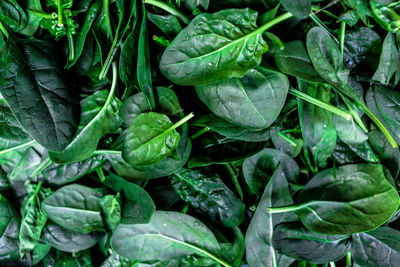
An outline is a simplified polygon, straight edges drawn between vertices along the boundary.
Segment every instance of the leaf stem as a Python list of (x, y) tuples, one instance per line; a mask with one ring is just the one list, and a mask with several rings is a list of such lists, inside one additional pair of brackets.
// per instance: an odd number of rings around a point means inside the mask
[(271, 20), (260, 27), (253, 32), (252, 34), (262, 33), (268, 29), (281, 22), (292, 17), (293, 15), (289, 12), (287, 12), (272, 20)]
[(182, 209), (181, 212), (182, 213), (186, 214), (189, 208), (189, 205), (187, 204), (185, 204)]
[(57, 14), (58, 22), (58, 26), (62, 27), (64, 26), (63, 23), (62, 17), (63, 13), (62, 2), (63, 1), (59, 0), (57, 2)]
[(182, 22), (186, 24), (186, 25), (190, 23), (190, 21), (183, 13), (167, 4), (165, 2), (158, 0), (142, 0), (143, 2), (143, 3), (152, 5), (164, 10), (165, 11), (179, 18)]
[(237, 176), (231, 165), (228, 163), (224, 164), (223, 164), (227, 170), (230, 175), (235, 188), (239, 196), (241, 201), (243, 201), (243, 192), (241, 188), (240, 184), (237, 178)]
[(111, 21), (109, 6), (110, 4), (110, 0), (103, 0), (103, 5), (104, 11), (106, 18), (106, 23), (107, 29), (112, 39), (114, 39), (112, 30)]
[(113, 154), (120, 155), (123, 153), (121, 151), (117, 150), (97, 150), (92, 154), (95, 155), (109, 154)]
[(390, 144), (391, 144), (393, 148), (397, 148), (398, 146), (396, 142), (393, 138), (389, 132), (380, 120), (367, 108), (362, 102), (358, 103), (363, 110), (366, 114), (377, 126), (385, 136), (388, 140)]
[(4, 154), (8, 154), (7, 153), (12, 151), (21, 149), (27, 147), (34, 146), (32, 145), (36, 144), (36, 142), (35, 140), (32, 140), (28, 142), (17, 146), (12, 147), (2, 151), (0, 151), (0, 156)]
[(9, 34), (7, 30), (2, 23), (0, 19), (0, 30), (5, 36), (7, 40), (9, 38)]
[(48, 13), (38, 11), (34, 10), (28, 9), (28, 12), (36, 16), (44, 19), (48, 19), (53, 20), (51, 19), (56, 19), (58, 16), (56, 12)]
[(321, 101), (293, 88), (290, 88), (289, 93), (299, 98), (317, 106), (327, 110), (333, 113), (346, 119), (346, 120), (350, 120), (352, 117), (350, 114), (342, 110), (331, 105)]
[(333, 261), (329, 263), (330, 267), (336, 267), (335, 262), (334, 263)]
[(101, 165), (100, 167), (96, 168), (96, 172), (99, 178), (102, 183), (106, 180), (102, 167)]
[(278, 137), (279, 136), (291, 145), (295, 147), (297, 146), (296, 142), (293, 140), (288, 136), (283, 133), (284, 132), (278, 131), (277, 135), (278, 133)]
[(351, 259), (352, 255), (351, 257), (351, 250), (349, 250), (346, 256), (346, 267), (351, 267), (352, 260)]
[(194, 113), (192, 111), (191, 113), (187, 115), (183, 118), (167, 129), (166, 130), (164, 133), (166, 134), (167, 133), (174, 130), (175, 129), (179, 127), (194, 117)]
[(344, 102), (350, 113), (355, 121), (359, 126), (365, 133), (368, 133), (368, 130), (357, 113), (353, 106), (353, 103), (345, 96), (342, 93), (338, 92)]
[(341, 62), (343, 62), (344, 50), (345, 30), (346, 32), (346, 23), (345, 21), (341, 21), (340, 34), (340, 56)]
[(298, 210), (306, 207), (310, 205), (311, 204), (327, 204), (331, 202), (327, 201), (313, 201), (311, 202), (303, 203), (303, 204), (287, 206), (279, 207), (268, 207), (267, 210), (268, 213), (281, 213), (297, 211)]
[(41, 180), (37, 185), (37, 186), (31, 198), (33, 202), (34, 201), (35, 201), (40, 192), (43, 182)]
[(210, 129), (209, 127), (204, 127), (204, 128), (195, 133), (191, 136), (190, 137), (191, 139), (195, 139), (205, 133), (211, 130)]
[(75, 57), (74, 44), (72, 33), (70, 29), (68, 27), (67, 31), (67, 35), (69, 50), (69, 56), (68, 61), (73, 61)]
[(52, 162), (50, 158), (48, 157), (43, 160), (34, 171), (32, 175), (28, 181), (32, 181), (42, 172), (50, 165), (52, 164)]

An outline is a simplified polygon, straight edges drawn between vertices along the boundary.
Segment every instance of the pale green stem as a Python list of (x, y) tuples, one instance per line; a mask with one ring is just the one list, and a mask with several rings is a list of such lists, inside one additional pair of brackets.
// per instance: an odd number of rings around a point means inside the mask
[(9, 38), (9, 34), (7, 30), (4, 26), (0, 20), (0, 30), (5, 36), (7, 40)]
[(107, 29), (112, 39), (114, 39), (112, 30), (111, 21), (110, 12), (109, 10), (110, 0), (103, 0), (103, 5), (104, 11), (106, 18), (106, 23)]
[(38, 17), (45, 19), (56, 19), (58, 16), (56, 12), (51, 13), (47, 13), (34, 10), (28, 9), (28, 12)]
[(339, 94), (344, 102), (350, 113), (355, 121), (365, 133), (368, 133), (368, 130), (365, 125), (362, 121), (361, 119), (354, 108), (353, 109), (353, 105), (349, 99), (345, 96), (339, 92)]
[(330, 262), (329, 265), (330, 263), (330, 267), (336, 267), (335, 262)]
[(208, 127), (206, 127), (202, 129), (195, 133), (191, 136), (189, 137), (192, 139), (194, 139), (211, 130), (210, 129), (209, 127)]
[[(267, 210), (268, 213), (280, 213), (291, 212), (299, 210), (308, 206), (311, 204), (310, 202), (309, 202), (302, 204), (298, 205), (294, 205), (281, 207), (268, 207)], [(331, 202), (325, 201), (312, 201), (312, 205), (313, 204), (328, 204)]]
[(57, 2), (58, 21), (58, 26), (62, 27), (63, 25), (62, 17), (63, 13), (62, 3), (61, 2), (63, 1), (59, 0)]
[(241, 201), (243, 201), (243, 192), (241, 188), (240, 183), (238, 181), (237, 176), (231, 165), (228, 163), (224, 164), (223, 164), (229, 173), (230, 175), (235, 188), (239, 196)]
[(295, 147), (297, 146), (296, 142), (282, 132), (280, 131), (278, 131), (277, 135), (278, 133), (278, 137), (279, 136), (291, 145)]
[(192, 112), (186, 116), (170, 127), (164, 132), (165, 134), (170, 132), (179, 127), (194, 117), (194, 113)]
[(103, 183), (105, 180), (106, 179), (103, 171), (102, 166), (101, 166), (97, 168), (96, 171), (97, 174), (101, 182)]
[(181, 212), (182, 213), (186, 214), (189, 208), (189, 205), (187, 204), (185, 204), (182, 209)]
[(352, 118), (351, 114), (348, 113), (342, 110), (331, 105), (321, 101), (295, 89), (291, 88), (288, 92), (299, 98), (329, 111), (348, 120)]
[(68, 59), (70, 62), (74, 60), (75, 56), (74, 46), (73, 37), (71, 32), (69, 28), (67, 31), (67, 35), (69, 50), (69, 57)]
[(143, 0), (143, 3), (152, 5), (164, 10), (165, 11), (177, 17), (184, 23), (187, 25), (190, 21), (183, 13), (178, 10), (177, 10), (164, 2), (159, 0)]
[(6, 154), (12, 151), (21, 149), (27, 147), (33, 146), (33, 145), (37, 143), (35, 142), (37, 141), (34, 140), (30, 141), (26, 143), (13, 147), (7, 149), (2, 151), (0, 151), (0, 155)]
[(29, 182), (30, 181), (32, 181), (42, 172), (50, 165), (52, 164), (52, 162), (50, 158), (48, 156), (44, 161), (43, 160), (35, 170), (30, 178)]
[(352, 257), (351, 254), (351, 250), (349, 250), (346, 256), (346, 267), (351, 267), (352, 262), (351, 257)]
[(345, 30), (346, 32), (346, 23), (343, 21), (341, 21), (340, 34), (340, 50), (341, 62), (343, 62), (344, 50)]
[(117, 150), (97, 150), (92, 154), (97, 155), (108, 154), (112, 154), (121, 155), (122, 153), (121, 151)]

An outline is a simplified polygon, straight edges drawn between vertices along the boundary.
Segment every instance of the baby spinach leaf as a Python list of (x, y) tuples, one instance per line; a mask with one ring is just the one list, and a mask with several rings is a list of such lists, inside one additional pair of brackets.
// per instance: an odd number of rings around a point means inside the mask
[(76, 252), (84, 250), (94, 246), (99, 240), (101, 236), (97, 232), (93, 232), (89, 234), (85, 234), (66, 229), (52, 222), (48, 222), (43, 230), (42, 238), (45, 243), (58, 250), (66, 252)]
[(382, 51), (380, 59), (378, 68), (372, 78), (372, 80), (380, 83), (384, 85), (388, 85), (391, 81), (394, 75), (394, 84), (398, 83), (400, 79), (400, 70), (399, 72), (400, 64), (400, 53), (397, 47), (394, 35), (392, 33), (388, 33), (382, 44)]
[(163, 15), (153, 14), (149, 12), (147, 12), (147, 18), (153, 23), (165, 34), (170, 37), (175, 37), (178, 33), (182, 31), (182, 28), (177, 17), (173, 15)]
[[(298, 99), (299, 115), (299, 119), (301, 127), (302, 135), (304, 141), (303, 145), (305, 149), (309, 150), (313, 156), (314, 162), (318, 167), (325, 167), (327, 164), (327, 160), (333, 152), (336, 143), (337, 133), (334, 126), (333, 115), (331, 112), (311, 104), (305, 102), (305, 101)], [(308, 84), (304, 82), (300, 82), (299, 87), (300, 85), (301, 90), (307, 94), (324, 102), (329, 102), (331, 97), (329, 88), (316, 84)]]
[(173, 125), (169, 118), (165, 115), (153, 112), (139, 114), (132, 122), (127, 131), (123, 145), (122, 154), (123, 159), (128, 163), (135, 166), (144, 166), (157, 163), (164, 159), (173, 151), (177, 148), (179, 142), (180, 136), (177, 131), (173, 127)]
[(189, 85), (200, 85), (220, 81), (228, 78), (241, 77), (249, 70), (260, 64), (261, 57), (268, 49), (267, 43), (263, 39), (261, 35), (266, 30), (278, 22), (291, 16), (288, 14), (283, 15), (275, 20), (263, 25), (259, 28), (256, 26), (257, 12), (249, 9), (228, 9), (211, 14), (202, 14), (193, 19), (189, 25), (181, 31), (164, 52), (160, 62), (160, 69), (165, 76), (176, 84)]
[(97, 91), (92, 95), (86, 98), (81, 101), (81, 120), (76, 134), (71, 142), (61, 151), (56, 152), (52, 151), (49, 152), (49, 156), (53, 162), (60, 163), (70, 163), (84, 160), (91, 156), (96, 149), (99, 141), (104, 134), (110, 132), (110, 126), (115, 117), (115, 113), (119, 104), (114, 97), (115, 84), (113, 83), (110, 93), (106, 90)]
[(291, 258), (299, 260), (304, 260), (311, 263), (318, 264), (337, 261), (345, 257), (350, 248), (350, 241), (349, 236), (328, 235), (318, 234), (310, 231), (299, 223), (284, 223), (277, 226), (274, 231), (274, 242), (277, 251)]
[[(118, 254), (126, 258), (142, 261), (163, 260), (168, 260), (194, 254), (204, 255), (213, 259), (219, 263), (224, 262), (219, 255), (220, 247), (212, 232), (202, 223), (198, 220), (188, 215), (180, 213), (174, 212), (156, 211), (148, 224), (120, 224), (115, 231), (112, 238), (112, 246)], [(152, 246), (143, 246), (143, 244), (155, 244)]]
[(42, 202), (42, 207), (43, 209), (50, 219), (65, 228), (85, 234), (97, 230), (101, 230), (104, 226), (101, 214), (100, 203), (101, 198), (104, 196), (104, 190), (97, 188), (91, 188), (77, 184), (70, 184), (72, 185), (67, 185), (59, 189), (53, 193)]
[(100, 201), (100, 207), (102, 211), (107, 227), (112, 231), (114, 231), (117, 225), (120, 223), (121, 219), (121, 197), (118, 193), (117, 196), (109, 195), (104, 196)]
[[(136, 45), (137, 38), (135, 30), (132, 30), (128, 35), (126, 39), (123, 43), (121, 47), (121, 54), (119, 64), (119, 76), (121, 80), (126, 86), (126, 90), (132, 90), (136, 86), (137, 82), (136, 73), (135, 74), (137, 57), (136, 54), (137, 50)], [(135, 29), (135, 24), (133, 29)]]
[[(71, 92), (71, 90), (62, 78), (62, 72), (54, 60), (54, 52), (52, 47), (46, 42), (37, 40), (33, 41), (20, 43), (19, 46), (10, 38), (0, 55), (0, 89), (1, 93), (19, 122), (24, 128), (36, 141), (49, 150), (62, 150), (71, 140), (76, 131), (78, 124), (78, 114), (79, 108)], [(19, 96), (24, 95), (23, 101)]]
[(216, 174), (210, 174), (201, 169), (192, 170), (182, 169), (171, 176), (171, 184), (174, 189), (182, 200), (194, 207), (197, 210), (208, 215), (213, 221), (219, 222), (226, 227), (234, 227), (240, 224), (244, 218), (244, 205), (226, 185), (221, 180), (220, 176)]
[(242, 127), (256, 129), (264, 129), (270, 126), (277, 118), (285, 102), (289, 87), (289, 83), (286, 77), (282, 74), (259, 68), (251, 70), (242, 78), (234, 78), (211, 84), (196, 86), (196, 92), (199, 97), (215, 115), (229, 121)]
[(122, 223), (127, 224), (139, 224), (148, 223), (153, 214), (155, 210), (155, 206), (153, 201), (149, 195), (144, 189), (137, 185), (131, 182), (129, 182), (118, 176), (110, 173), (103, 182), (106, 186), (117, 192), (122, 192), (125, 199), (124, 205), (122, 209)]
[(296, 182), (299, 175), (299, 168), (297, 164), (291, 157), (284, 153), (279, 150), (266, 148), (254, 155), (245, 159), (242, 168), (244, 177), (250, 189), (252, 194), (261, 194), (275, 172), (279, 165), (280, 170), (284, 173), (284, 175), (289, 182)]
[(279, 50), (278, 49), (274, 55), (276, 63), (280, 71), (286, 74), (291, 75), (303, 80), (310, 82), (323, 82), (323, 80), (316, 71), (307, 53), (305, 46), (302, 41), (293, 41), (284, 44), (284, 49)]
[(0, 195), (0, 217), (2, 218), (0, 221), (0, 261), (10, 261), (15, 260), (19, 258), (19, 250), (18, 237), (19, 233), (20, 217), (16, 213), (11, 205), (7, 199)]
[(50, 252), (51, 248), (52, 247), (44, 243), (37, 243), (34, 248), (32, 252), (32, 262), (34, 265), (37, 264), (42, 261), (45, 256)]
[[(364, 164), (358, 164), (356, 165), (347, 165), (332, 169), (327, 169), (321, 172), (312, 178), (300, 192), (295, 201), (296, 205), (286, 209), (295, 211), (306, 228), (314, 232), (324, 234), (350, 234), (357, 233), (374, 229), (386, 222), (398, 208), (399, 204), (399, 197), (389, 173), (385, 172), (382, 165)], [(269, 212), (280, 212), (287, 208), (272, 208)]]
[(307, 18), (311, 11), (311, 1), (309, 0), (280, 0), (280, 2), (283, 6), (284, 7), (296, 17), (302, 19)]
[(400, 232), (394, 229), (387, 227), (381, 227), (374, 230), (358, 234), (352, 236), (352, 256), (355, 262), (361, 266), (369, 267), (376, 266), (391, 266), (395, 265), (400, 259)]
[(285, 266), (289, 265), (293, 260), (276, 252), (276, 248), (273, 242), (274, 228), (277, 225), (281, 222), (288, 220), (287, 216), (280, 214), (270, 214), (265, 212), (266, 208), (273, 206), (291, 205), (293, 201), (290, 195), (287, 179), (283, 171), (279, 164), (268, 183), (250, 223), (246, 233), (246, 257), (250, 267), (261, 266), (273, 266), (271, 267)]
[(219, 134), (227, 137), (232, 139), (250, 142), (258, 142), (267, 141), (270, 137), (271, 133), (270, 129), (259, 130), (255, 130), (247, 128), (242, 127), (227, 121), (212, 114), (208, 114), (210, 115), (205, 115), (198, 118), (193, 122), (193, 125), (198, 126), (206, 127)]

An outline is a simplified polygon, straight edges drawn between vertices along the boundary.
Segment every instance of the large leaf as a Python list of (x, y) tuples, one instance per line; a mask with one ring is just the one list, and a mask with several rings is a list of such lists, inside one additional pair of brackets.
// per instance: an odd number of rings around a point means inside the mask
[(311, 11), (311, 0), (280, 0), (280, 3), (290, 12), (296, 17), (302, 19), (303, 19), (307, 18)]
[(199, 97), (208, 107), (214, 114), (239, 126), (244, 127), (258, 129), (264, 129), (270, 126), (276, 120), (282, 109), (285, 102), (289, 87), (289, 82), (285, 76), (279, 73), (270, 71), (266, 69), (259, 68), (251, 70), (242, 78), (234, 78), (211, 84), (196, 86), (196, 92)]
[(7, 199), (0, 195), (0, 248), (0, 261), (8, 261), (17, 260), (19, 257), (19, 248), (18, 239), (20, 220), (19, 216), (16, 213)]
[(246, 258), (250, 267), (264, 266), (269, 267), (288, 266), (293, 260), (276, 252), (276, 249), (273, 242), (274, 227), (281, 222), (287, 220), (284, 215), (278, 214), (270, 214), (266, 212), (267, 207), (289, 205), (293, 203), (293, 201), (290, 195), (287, 181), (284, 173), (282, 167), (279, 166), (275, 171), (268, 183), (265, 189), (256, 211), (252, 218), (246, 233)]
[(382, 45), (382, 51), (380, 59), (378, 68), (372, 78), (372, 80), (380, 83), (384, 85), (389, 85), (394, 75), (394, 84), (398, 83), (400, 79), (400, 53), (397, 47), (395, 37), (393, 33), (388, 33)]
[(201, 169), (187, 170), (183, 169), (171, 175), (171, 182), (172, 186), (180, 197), (184, 201), (200, 211), (207, 214), (212, 220), (220, 222), (226, 227), (234, 227), (240, 224), (244, 218), (244, 205), (226, 185), (222, 182), (218, 174), (211, 174)]
[[(333, 115), (331, 112), (299, 99), (298, 102), (299, 112), (298, 110), (302, 134), (304, 142), (303, 144), (304, 148), (310, 151), (313, 157), (315, 164), (319, 167), (325, 167), (327, 164), (327, 160), (331, 155), (334, 150), (337, 138), (337, 133), (334, 126)], [(299, 85), (303, 92), (324, 102), (329, 102), (331, 97), (330, 89), (318, 84), (309, 84), (301, 81)]]
[(70, 230), (76, 231), (85, 234), (95, 230), (99, 230), (103, 228), (103, 220), (101, 214), (100, 201), (104, 194), (103, 189), (91, 188), (77, 184), (72, 184), (62, 187), (53, 193), (42, 202), (42, 207), (50, 219), (60, 225)]
[(106, 186), (117, 192), (123, 192), (125, 199), (122, 214), (122, 223), (129, 224), (135, 224), (148, 223), (153, 214), (155, 210), (155, 206), (153, 201), (149, 195), (144, 189), (137, 185), (133, 183), (129, 182), (118, 176), (110, 173), (103, 182)]
[(366, 267), (387, 267), (396, 266), (400, 260), (400, 232), (394, 229), (386, 227), (381, 227), (368, 232), (353, 235), (352, 240), (352, 246), (351, 250), (354, 261), (361, 266)]
[(276, 170), (280, 165), (280, 169), (284, 174), (286, 178), (289, 182), (296, 182), (299, 175), (300, 170), (296, 162), (288, 155), (284, 153), (279, 150), (267, 148), (250, 157), (246, 158), (243, 162), (243, 174), (246, 181), (250, 189), (252, 194), (261, 194)]
[(24, 128), (36, 141), (49, 150), (62, 150), (72, 139), (76, 131), (78, 124), (79, 107), (72, 94), (72, 91), (64, 81), (62, 77), (62, 72), (54, 60), (54, 52), (52, 47), (48, 43), (41, 41), (22, 42), (18, 47), (15, 42), (10, 38), (0, 54), (0, 91), (17, 119)]
[(180, 135), (175, 129), (170, 129), (173, 124), (167, 116), (159, 113), (150, 112), (138, 115), (132, 122), (130, 126), (127, 130), (122, 150), (122, 158), (128, 163), (135, 166), (145, 166), (157, 163), (164, 159), (176, 149), (179, 143)]
[(285, 210), (294, 210), (304, 225), (310, 230), (317, 233), (326, 234), (350, 234), (357, 233), (374, 229), (386, 222), (398, 208), (399, 204), (399, 197), (389, 173), (385, 172), (382, 165), (364, 164), (359, 164), (355, 165), (348, 165), (333, 169), (328, 169), (321, 172), (312, 178), (298, 195), (295, 201), (296, 205)]
[(345, 257), (350, 247), (350, 241), (349, 236), (325, 235), (312, 232), (307, 229), (299, 223), (285, 223), (277, 226), (274, 232), (274, 243), (278, 252), (298, 260), (304, 260), (311, 263), (318, 264), (337, 261)]
[(166, 260), (172, 259), (194, 254), (204, 255), (215, 259), (219, 259), (219, 252), (220, 248), (216, 239), (212, 232), (202, 223), (198, 220), (188, 215), (180, 213), (174, 212), (156, 211), (148, 224), (120, 224), (115, 231), (112, 238), (112, 246), (118, 254), (126, 258), (139, 261)]
[(76, 252), (84, 250), (89, 248), (95, 245), (99, 240), (101, 236), (100, 234), (96, 232), (88, 234), (84, 234), (66, 229), (50, 221), (43, 230), (42, 238), (45, 243), (61, 251), (70, 252)]
[(211, 14), (202, 14), (193, 19), (189, 25), (181, 31), (164, 52), (160, 62), (160, 68), (164, 75), (175, 83), (185, 85), (197, 85), (220, 81), (227, 78), (243, 76), (247, 71), (255, 67), (260, 63), (262, 54), (266, 52), (268, 47), (262, 36), (262, 31), (258, 30), (256, 23), (258, 13), (249, 9), (228, 9)]
[(314, 68), (308, 55), (305, 46), (302, 41), (293, 41), (284, 44), (284, 49), (278, 50), (274, 53), (276, 63), (280, 71), (286, 74), (292, 75), (300, 79), (311, 82), (322, 82), (323, 80), (318, 74)]
[(99, 142), (105, 133), (109, 132), (118, 107), (118, 103), (114, 97), (114, 90), (115, 86), (112, 86), (112, 90), (110, 92), (107, 90), (101, 90), (96, 92), (92, 95), (83, 99), (81, 102), (81, 118), (78, 130), (72, 141), (68, 144), (66, 148), (58, 152), (50, 151), (49, 156), (53, 162), (60, 163), (69, 163), (84, 160), (91, 156), (96, 149)]

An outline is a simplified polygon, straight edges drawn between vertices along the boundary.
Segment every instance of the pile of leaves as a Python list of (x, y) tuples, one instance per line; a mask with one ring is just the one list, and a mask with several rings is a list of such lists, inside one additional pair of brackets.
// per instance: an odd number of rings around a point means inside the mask
[(134, 266), (138, 267), (185, 266), (274, 266), (328, 266), (395, 267), (400, 263), (400, 202), (397, 179), (400, 171), (400, 51), (400, 2), (386, 0), (1, 0), (0, 8), (0, 266)]

